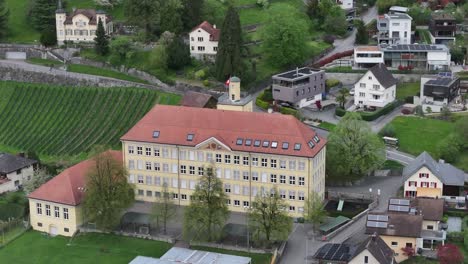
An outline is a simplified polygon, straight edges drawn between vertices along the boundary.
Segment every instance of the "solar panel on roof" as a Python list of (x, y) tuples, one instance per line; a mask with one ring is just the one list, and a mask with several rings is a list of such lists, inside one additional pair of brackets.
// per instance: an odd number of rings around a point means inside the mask
[(377, 227), (380, 228), (387, 228), (388, 225), (387, 222), (377, 222)]
[(330, 248), (325, 256), (325, 259), (331, 259), (335, 254), (336, 250), (341, 246), (338, 244), (333, 244), (331, 248)]
[(388, 215), (378, 215), (378, 221), (387, 222), (388, 220)]
[(390, 199), (390, 204), (395, 205), (404, 205), (408, 206), (410, 205), (410, 201), (406, 199)]
[(368, 215), (367, 219), (371, 221), (377, 221), (378, 219), (378, 215)]
[(377, 223), (379, 222), (373, 221), (367, 221), (366, 226), (369, 227), (377, 227)]
[(388, 210), (390, 211), (405, 212), (409, 212), (409, 206), (395, 205), (390, 205)]

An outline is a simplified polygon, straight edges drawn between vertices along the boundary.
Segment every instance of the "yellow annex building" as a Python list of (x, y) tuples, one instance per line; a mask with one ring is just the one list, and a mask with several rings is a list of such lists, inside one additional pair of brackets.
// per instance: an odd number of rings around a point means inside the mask
[(126, 134), (122, 138), (124, 162), (129, 172), (129, 181), (135, 184), (136, 200), (153, 202), (161, 193), (163, 183), (167, 183), (178, 205), (188, 205), (192, 193), (200, 176), (204, 174), (205, 168), (211, 164), (215, 164), (217, 177), (222, 179), (225, 191), (229, 197), (227, 203), (231, 211), (245, 212), (258, 193), (276, 188), (282, 198), (286, 200), (289, 206), (289, 214), (294, 217), (302, 217), (306, 196), (313, 190), (323, 197), (325, 186), (325, 162), (326, 140), (320, 137), (311, 129), (292, 116), (286, 115), (193, 108), (189, 107), (157, 105), (148, 113)]

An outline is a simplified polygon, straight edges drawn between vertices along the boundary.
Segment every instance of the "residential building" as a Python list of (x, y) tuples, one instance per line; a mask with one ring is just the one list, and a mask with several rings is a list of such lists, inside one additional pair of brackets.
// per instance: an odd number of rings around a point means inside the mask
[(336, 4), (340, 6), (342, 9), (349, 10), (354, 8), (354, 0), (336, 0)]
[(455, 41), (456, 30), (457, 30), (456, 20), (453, 15), (443, 12), (433, 12), (431, 16), (429, 27), (430, 35), (432, 43), (439, 44), (448, 44)]
[(378, 235), (375, 234), (368, 237), (366, 240), (359, 244), (348, 244), (344, 243), (340, 244), (336, 244), (328, 243), (318, 249), (314, 256), (314, 258), (318, 264), (391, 264), (395, 263), (394, 252)]
[(36, 160), (26, 158), (21, 154), (17, 156), (5, 153), (0, 153), (0, 194), (11, 191), (15, 191), (19, 189), (23, 184), (32, 179), (36, 167), (38, 163)]
[(427, 197), (438, 198), (446, 196), (449, 197), (455, 197), (460, 196), (464, 186), (465, 178), (465, 173), (461, 170), (441, 160), (438, 162), (433, 159), (427, 152), (423, 152), (413, 161), (406, 166), (403, 171), (404, 185), (404, 197)]
[(272, 77), (272, 89), (273, 99), (282, 102), (286, 102), (292, 104), (297, 108), (301, 108), (322, 100), (322, 94), (325, 90), (325, 71), (306, 67), (278, 74)]
[(180, 105), (183, 106), (192, 107), (207, 108), (211, 108), (215, 109), (217, 104), (217, 101), (212, 95), (198, 92), (190, 91), (186, 91), (188, 92), (185, 92), (182, 98)]
[(454, 76), (450, 73), (444, 73), (436, 76), (422, 76), (420, 86), (420, 96), (416, 97), (415, 103), (422, 105), (423, 112), (424, 111), (429, 108), (433, 112), (440, 112), (442, 107), (447, 106), (448, 108), (451, 103), (461, 104), (462, 100), (460, 96), (460, 81), (458, 77)]
[(232, 76), (228, 81), (228, 92), (224, 93), (218, 98), (217, 109), (221, 110), (240, 111), (249, 112), (253, 112), (253, 98), (250, 94), (246, 96), (242, 94), (241, 89), (241, 81), (238, 77)]
[[(88, 159), (68, 168), (41, 186), (30, 194), (29, 194), (30, 222), (33, 229), (42, 232), (48, 233), (53, 236), (57, 235), (68, 236), (72, 236), (84, 221), (82, 202), (85, 194), (86, 174), (95, 164), (94, 160)], [(118, 151), (109, 151), (109, 154), (117, 161), (122, 161), (122, 152)]]
[(354, 66), (358, 68), (369, 68), (375, 65), (382, 63), (384, 63), (384, 59), (383, 58), (384, 56), (383, 51), (380, 50), (379, 46), (358, 46), (354, 48)]
[(451, 59), (450, 50), (444, 45), (438, 45), (434, 44), (430, 45), (420, 44), (413, 44), (409, 45), (392, 45), (390, 46), (384, 45), (379, 48), (384, 54), (384, 62), (387, 67), (398, 69), (400, 65), (407, 67), (412, 67), (415, 69), (436, 71), (434, 70), (447, 71), (451, 63)]
[(377, 64), (368, 70), (355, 85), (354, 104), (359, 107), (370, 108), (381, 108), (394, 101), (396, 96), (396, 88), (397, 80), (393, 77), (392, 73), (388, 70), (384, 64)]
[(96, 32), (99, 20), (102, 21), (106, 34), (109, 35), (113, 33), (113, 25), (111, 17), (109, 16), (103, 11), (91, 9), (74, 9), (72, 13), (68, 14), (59, 5), (59, 9), (57, 10), (55, 15), (56, 19), (56, 28), (57, 40), (59, 44), (63, 44), (65, 41), (72, 42), (93, 42), (96, 36)]
[(193, 29), (189, 34), (190, 44), (190, 52), (191, 56), (199, 60), (203, 60), (215, 62), (218, 47), (218, 43), (220, 35), (220, 30), (216, 28), (216, 25), (211, 25), (209, 22), (205, 21)]
[(231, 255), (212, 252), (203, 251), (177, 247), (173, 247), (160, 258), (155, 258), (140, 256), (138, 256), (132, 260), (129, 264), (251, 264), (252, 262), (251, 257), (237, 256)]
[(434, 250), (440, 244), (444, 244), (446, 237), (446, 232), (441, 224), (443, 219), (445, 199), (440, 199), (421, 197), (411, 200), (411, 209), (409, 210), (415, 209), (417, 213), (421, 214), (423, 218), (423, 224), (421, 234), (423, 240), (421, 247), (423, 249)]
[(276, 188), (281, 196), (288, 204), (288, 211), (291, 216), (298, 217), (303, 216), (304, 202), (309, 192), (314, 191), (323, 197), (325, 185), (325, 150), (326, 140), (317, 135), (314, 131), (292, 116), (286, 115), (251, 112), (232, 111), (185, 107), (156, 105), (131, 129), (121, 139), (124, 152), (124, 160), (129, 172), (129, 182), (135, 184), (136, 200), (153, 202), (161, 195), (162, 185), (167, 183), (176, 203), (184, 206), (189, 205), (191, 195), (194, 191), (198, 178), (204, 174), (207, 167), (214, 165), (217, 177), (222, 179), (225, 192), (229, 197), (226, 202), (231, 211), (246, 212), (258, 193)]
[(404, 13), (396, 13), (392, 14), (386, 14), (378, 17), (377, 26), (378, 31), (379, 31), (377, 36), (379, 44), (386, 44), (390, 45), (397, 44), (411, 44), (411, 24), (412, 18), (408, 15)]

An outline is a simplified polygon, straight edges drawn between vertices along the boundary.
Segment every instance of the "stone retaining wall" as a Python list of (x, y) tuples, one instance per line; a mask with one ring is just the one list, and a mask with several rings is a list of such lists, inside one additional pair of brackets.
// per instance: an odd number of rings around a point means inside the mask
[[(353, 85), (366, 73), (340, 73), (326, 72), (326, 77), (329, 79), (336, 79), (340, 80), (343, 84), (344, 85)], [(393, 74), (394, 77), (400, 81), (398, 82), (415, 82), (420, 81), (420, 79), (422, 75), (420, 74)]]

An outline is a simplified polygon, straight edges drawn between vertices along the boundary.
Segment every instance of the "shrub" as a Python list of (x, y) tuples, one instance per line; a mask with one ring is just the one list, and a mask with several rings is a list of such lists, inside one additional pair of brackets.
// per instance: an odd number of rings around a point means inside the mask
[(403, 108), (405, 109), (402, 109), (401, 113), (405, 115), (407, 115), (411, 114), (411, 110), (407, 108)]
[(417, 105), (419, 106), (416, 106), (415, 110), (415, 114), (422, 117), (424, 116), (424, 112), (421, 105)]
[(452, 242), (463, 242), (464, 238), (464, 233), (462, 232), (448, 232), (447, 235), (447, 239)]
[(256, 105), (261, 108), (265, 110), (267, 110), (269, 106), (270, 105), (266, 102), (262, 100), (258, 97), (256, 99)]
[(388, 124), (380, 131), (379, 135), (380, 134), (382, 136), (390, 137), (394, 137), (396, 134), (395, 130), (393, 126), (394, 125)]
[(257, 0), (256, 3), (257, 5), (263, 8), (268, 8), (269, 4), (270, 4), (269, 1), (270, 0)]
[(413, 96), (408, 96), (406, 97), (405, 98), (405, 103), (413, 104), (414, 103), (414, 99)]
[(339, 80), (335, 79), (327, 79), (325, 83), (326, 84), (326, 88), (330, 88), (338, 85), (341, 83)]
[(202, 69), (196, 72), (195, 73), (195, 78), (200, 80), (204, 78), (206, 75), (205, 71)]
[(346, 112), (343, 108), (339, 107), (338, 106), (335, 110), (335, 115), (341, 117), (345, 115), (346, 113)]
[(208, 81), (206, 78), (203, 82), (203, 84), (205, 87), (209, 87), (210, 85), (209, 79)]
[[(380, 117), (389, 113), (395, 109), (395, 108), (401, 104), (401, 102), (397, 101), (395, 101), (378, 110), (373, 112), (359, 112), (359, 113), (364, 121), (373, 121)], [(343, 109), (338, 107), (335, 111), (335, 115), (340, 116), (340, 117), (345, 115), (346, 111)]]
[(283, 114), (292, 115), (296, 116), (298, 111), (294, 109), (286, 107), (281, 107), (280, 112)]
[(323, 38), (322, 38), (325, 43), (332, 45), (334, 43), (335, 37), (332, 35), (324, 35)]
[(269, 89), (265, 89), (258, 97), (262, 99), (264, 101), (269, 102), (273, 101), (272, 90), (270, 87)]

